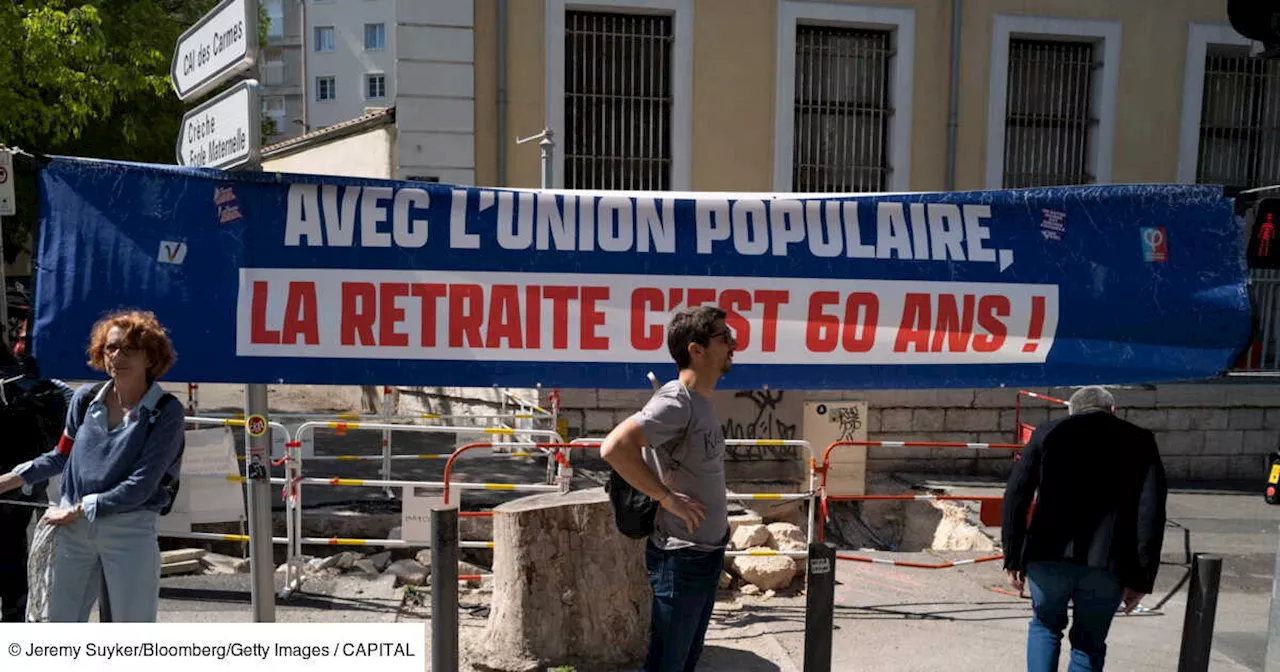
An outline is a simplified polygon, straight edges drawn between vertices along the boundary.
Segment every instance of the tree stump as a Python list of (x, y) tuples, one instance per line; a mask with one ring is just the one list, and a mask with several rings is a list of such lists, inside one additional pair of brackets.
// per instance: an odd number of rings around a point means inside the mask
[(644, 561), (644, 540), (633, 540), (617, 532), (607, 494), (600, 488), (563, 494), (551, 493), (531, 496), (505, 503), (494, 509), (494, 585), (491, 609), (484, 634), (468, 656), (478, 668), (508, 672), (542, 670), (549, 666), (572, 665), (578, 670), (613, 669), (642, 662), (646, 653), (652, 596)]

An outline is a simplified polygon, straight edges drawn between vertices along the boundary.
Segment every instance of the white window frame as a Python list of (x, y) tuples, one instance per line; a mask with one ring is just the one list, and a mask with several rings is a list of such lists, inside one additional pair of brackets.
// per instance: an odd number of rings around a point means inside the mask
[(1096, 184), (1109, 184), (1112, 175), (1116, 119), (1115, 115), (1121, 48), (1121, 22), (1115, 21), (1003, 15), (997, 14), (994, 18), (993, 40), (989, 83), (990, 87), (986, 153), (985, 188), (990, 189), (1003, 189), (1005, 134), (1008, 88), (1009, 46), (1013, 38), (1040, 39), (1084, 39), (1096, 42), (1100, 47), (1102, 67), (1093, 90), (1094, 97), (1090, 112), (1098, 114), (1098, 126), (1088, 150), (1091, 159), (1088, 168)]
[(894, 112), (890, 125), (887, 153), (892, 171), (891, 178), (886, 185), (887, 191), (909, 191), (911, 175), (911, 134), (913, 114), (915, 10), (839, 3), (827, 3), (783, 0), (778, 4), (773, 185), (776, 192), (791, 193), (794, 164), (794, 137), (796, 30), (800, 23), (892, 31), (895, 54), (890, 67), (889, 100)]
[[(364, 48), (365, 51), (383, 51), (386, 49), (387, 37), (387, 31), (385, 22), (379, 22), (375, 23), (364, 23), (364, 33), (363, 38), (365, 43)], [(381, 46), (371, 47), (368, 46), (368, 28), (376, 26), (381, 26)]]
[[(332, 75), (325, 75), (323, 76), (316, 76), (315, 87), (316, 85), (316, 97), (315, 102), (320, 103), (330, 103), (337, 100), (336, 76)], [(332, 87), (332, 97), (328, 98), (319, 98), (322, 89), (321, 80), (330, 80)]]
[(545, 82), (546, 124), (555, 134), (556, 149), (553, 160), (552, 174), (554, 187), (563, 187), (565, 134), (564, 108), (565, 102), (565, 14), (567, 10), (649, 13), (673, 15), (673, 41), (671, 58), (672, 100), (670, 139), (671, 153), (670, 190), (675, 191), (691, 190), (692, 140), (693, 0), (594, 0), (590, 2), (575, 2), (571, 0), (545, 0)]
[[(365, 73), (364, 80), (364, 100), (385, 100), (387, 97), (387, 86), (386, 73), (382, 72), (371, 72)], [(378, 77), (382, 77), (382, 84), (383, 96), (373, 97), (369, 95), (370, 85), (373, 79)]]
[[(331, 53), (336, 51), (336, 39), (337, 35), (336, 26), (329, 25), (319, 26), (313, 26), (313, 32), (312, 36), (314, 42), (313, 53)], [(319, 37), (321, 30), (328, 30), (331, 37), (330, 49), (321, 49), (321, 41)]]
[(1237, 33), (1230, 25), (1190, 23), (1189, 28), (1186, 62), (1184, 69), (1183, 95), (1177, 170), (1177, 182), (1195, 184), (1198, 167), (1206, 57), (1209, 45), (1250, 46), (1251, 41)]

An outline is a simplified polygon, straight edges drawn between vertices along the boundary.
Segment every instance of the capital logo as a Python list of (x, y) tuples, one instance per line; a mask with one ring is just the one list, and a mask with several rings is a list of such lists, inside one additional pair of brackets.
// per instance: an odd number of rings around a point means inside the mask
[(1166, 262), (1168, 258), (1168, 247), (1167, 234), (1164, 227), (1146, 227), (1141, 229), (1140, 234), (1142, 242), (1144, 260), (1148, 262)]

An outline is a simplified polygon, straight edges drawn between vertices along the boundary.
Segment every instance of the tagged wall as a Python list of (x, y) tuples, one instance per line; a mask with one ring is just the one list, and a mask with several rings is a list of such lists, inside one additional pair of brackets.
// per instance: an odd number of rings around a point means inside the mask
[[(1195, 481), (1263, 478), (1267, 456), (1280, 442), (1280, 385), (1226, 384), (1178, 384), (1114, 390), (1120, 416), (1154, 431), (1168, 477), (1175, 481)], [(1001, 443), (1014, 441), (1016, 389), (941, 389), (929, 390), (717, 392), (716, 407), (730, 432), (777, 435), (797, 427), (798, 438), (805, 438), (804, 410), (806, 403), (839, 400), (864, 400), (867, 404), (865, 423), (868, 440), (981, 442)], [(870, 473), (892, 472), (1006, 478), (1013, 461), (1010, 451), (911, 447), (872, 447), (866, 451), (866, 470)], [(572, 436), (601, 436), (644, 404), (650, 394), (644, 391), (575, 389), (562, 391), (562, 412)], [(732, 454), (730, 468), (739, 478), (785, 478), (793, 468), (802, 468), (800, 460), (768, 459), (783, 454), (760, 450), (739, 450)], [(1066, 412), (1063, 408), (1024, 398), (1022, 420), (1037, 425)], [(1073, 392), (1071, 388), (1032, 388), (1034, 392), (1065, 398)]]

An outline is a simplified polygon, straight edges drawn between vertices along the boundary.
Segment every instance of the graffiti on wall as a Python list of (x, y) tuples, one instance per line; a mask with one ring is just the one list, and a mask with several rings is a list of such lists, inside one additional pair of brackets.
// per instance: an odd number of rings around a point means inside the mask
[[(735, 413), (721, 426), (725, 439), (796, 439), (799, 425), (785, 421), (779, 411), (779, 407), (784, 398), (784, 391), (752, 390), (738, 392), (734, 395), (735, 409), (747, 408), (746, 413)], [(727, 459), (742, 461), (784, 461), (798, 459), (799, 453), (795, 446), (752, 446), (730, 445), (727, 449)], [(737, 400), (746, 400), (750, 405), (741, 403)]]

